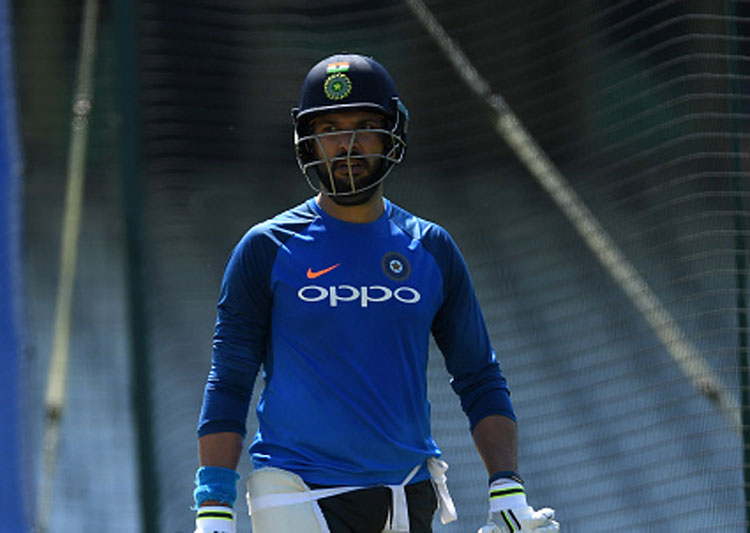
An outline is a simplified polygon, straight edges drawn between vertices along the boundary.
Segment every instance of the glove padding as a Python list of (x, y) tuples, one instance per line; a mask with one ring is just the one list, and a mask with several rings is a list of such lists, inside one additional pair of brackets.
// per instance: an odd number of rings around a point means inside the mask
[(225, 506), (203, 506), (198, 509), (196, 519), (196, 528), (195, 533), (236, 533), (233, 510)]
[(527, 504), (523, 485), (514, 480), (507, 478), (502, 478), (492, 483), (489, 490), (490, 498), (490, 509), (488, 524), (479, 529), (477, 533), (524, 533), (529, 532), (550, 533), (559, 531), (559, 524), (554, 519), (554, 510), (546, 508), (536, 511)]

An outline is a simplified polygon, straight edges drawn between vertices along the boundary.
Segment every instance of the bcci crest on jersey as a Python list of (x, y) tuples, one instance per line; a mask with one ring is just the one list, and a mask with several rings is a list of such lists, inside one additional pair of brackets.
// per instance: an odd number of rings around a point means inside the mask
[(325, 287), (316, 285), (308, 285), (299, 289), (297, 293), (300, 300), (310, 303), (328, 301), (330, 307), (338, 307), (340, 303), (357, 302), (361, 308), (365, 308), (374, 303), (381, 303), (393, 300), (405, 304), (415, 304), (420, 301), (421, 295), (416, 289), (406, 286), (393, 289), (380, 285), (363, 286), (357, 287), (351, 285), (343, 284), (342, 285)]
[(389, 252), (384, 255), (381, 261), (382, 268), (387, 277), (395, 281), (404, 281), (411, 275), (411, 268), (409, 263), (405, 256), (397, 252)]

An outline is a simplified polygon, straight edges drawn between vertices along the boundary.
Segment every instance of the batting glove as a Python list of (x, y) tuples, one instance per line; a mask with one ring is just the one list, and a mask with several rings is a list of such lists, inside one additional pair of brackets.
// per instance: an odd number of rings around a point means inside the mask
[(524, 533), (529, 532), (546, 533), (559, 532), (559, 524), (554, 519), (554, 510), (546, 508), (536, 511), (527, 504), (523, 485), (515, 480), (507, 478), (501, 478), (492, 483), (489, 490), (490, 508), (488, 524), (479, 529), (477, 533)]
[(207, 506), (199, 507), (197, 512), (195, 533), (236, 533), (233, 510), (225, 506)]

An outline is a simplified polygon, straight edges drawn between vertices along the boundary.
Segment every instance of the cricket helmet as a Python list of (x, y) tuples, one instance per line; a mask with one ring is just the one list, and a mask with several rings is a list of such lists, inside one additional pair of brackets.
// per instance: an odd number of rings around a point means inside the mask
[[(321, 60), (310, 69), (302, 84), (299, 106), (292, 109), (295, 148), (298, 164), (313, 189), (335, 197), (352, 195), (377, 186), (404, 157), (408, 124), (408, 111), (400, 99), (395, 85), (388, 71), (379, 63), (372, 58), (356, 54), (337, 54)], [(310, 126), (312, 119), (324, 113), (347, 110), (367, 110), (376, 112), (386, 118), (386, 127), (379, 132), (383, 135), (385, 149), (382, 154), (347, 154), (341, 157), (329, 158), (320, 154), (320, 135), (314, 135)], [(353, 177), (349, 186), (337, 190), (331, 172), (332, 164), (337, 160), (348, 160), (366, 157), (377, 157), (381, 159), (375, 175), (365, 184), (355, 185)], [(353, 145), (359, 130), (350, 130)], [(318, 189), (316, 181), (320, 182), (322, 187)]]

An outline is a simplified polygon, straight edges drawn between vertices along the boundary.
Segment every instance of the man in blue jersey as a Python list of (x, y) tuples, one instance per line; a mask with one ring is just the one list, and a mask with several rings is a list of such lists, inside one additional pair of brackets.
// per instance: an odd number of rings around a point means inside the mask
[(303, 83), (299, 107), (293, 110), (296, 155), (301, 169), (317, 196), (250, 229), (233, 250), (222, 282), (214, 339), (214, 351), (199, 422), (199, 460), (195, 491), (197, 532), (235, 532), (233, 506), (247, 412), (256, 375), (262, 369), (265, 384), (257, 408), (258, 429), (249, 448), (255, 470), (247, 477), (248, 501), (255, 533), (332, 533), (429, 532), (437, 508), (444, 523), (455, 518), (439, 450), (431, 435), (426, 373), (430, 333), (436, 339), (469, 422), (475, 445), (488, 471), (490, 520), (481, 532), (559, 531), (551, 509), (536, 511), (527, 504), (516, 462), (517, 430), (508, 388), (494, 354), (465, 262), (449, 234), (439, 226), (408, 213), (383, 197), (383, 180), (405, 156), (408, 113), (388, 72), (372, 58), (351, 54), (328, 57), (312, 67)]

